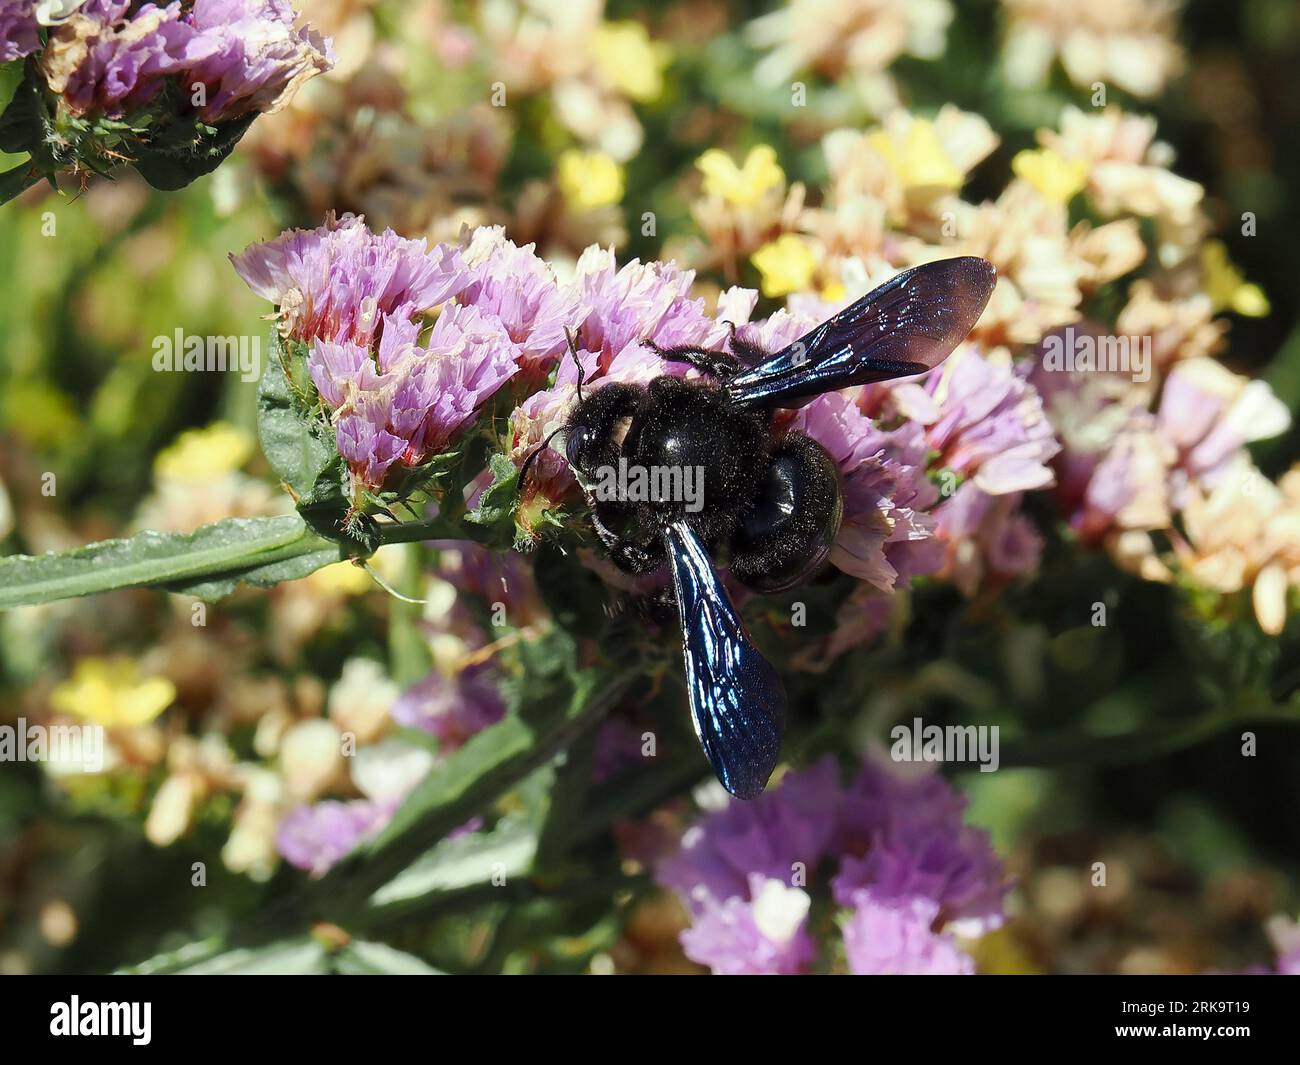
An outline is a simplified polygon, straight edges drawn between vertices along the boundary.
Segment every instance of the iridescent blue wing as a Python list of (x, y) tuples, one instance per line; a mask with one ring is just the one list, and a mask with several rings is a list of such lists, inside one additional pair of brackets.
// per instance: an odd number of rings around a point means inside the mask
[(784, 729), (786, 698), (777, 670), (760, 655), (715, 572), (704, 546), (684, 522), (668, 525), (664, 532), (680, 614), (686, 677), (694, 727), (707, 758), (725, 789), (741, 799), (752, 799), (762, 792), (777, 762)]
[(779, 352), (729, 380), (727, 388), (734, 402), (759, 407), (798, 407), (818, 394), (850, 386), (922, 373), (939, 364), (971, 331), (985, 308), (996, 281), (996, 270), (988, 261), (975, 257), (958, 257), (914, 267), (892, 278)]

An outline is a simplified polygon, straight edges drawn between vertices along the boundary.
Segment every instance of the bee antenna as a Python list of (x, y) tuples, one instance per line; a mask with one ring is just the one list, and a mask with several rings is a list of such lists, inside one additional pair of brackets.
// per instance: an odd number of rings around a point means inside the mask
[(581, 403), (583, 399), (582, 392), (582, 386), (585, 380), (585, 371), (578, 354), (576, 339), (576, 333), (566, 326), (565, 331), (568, 342), (568, 349), (574, 360), (578, 375), (577, 386), (578, 401)]
[(564, 430), (563, 424), (546, 436), (533, 451), (529, 453), (520, 469), (519, 477), (516, 490), (516, 501), (520, 498), (526, 485), (529, 471), (536, 458), (547, 448), (553, 438)]

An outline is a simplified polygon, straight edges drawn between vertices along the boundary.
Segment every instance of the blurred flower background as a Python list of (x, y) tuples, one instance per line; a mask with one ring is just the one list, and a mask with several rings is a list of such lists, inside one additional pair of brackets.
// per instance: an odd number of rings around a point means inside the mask
[[(775, 349), (904, 267), (957, 254), (987, 257), (1000, 279), (975, 332), (936, 372), (822, 397), (788, 418), (829, 450), (845, 482), (846, 519), (826, 574), (804, 588), (744, 604), (752, 629), (785, 676), (792, 711), (783, 767), (760, 800), (727, 800), (690, 734), (675, 628), (639, 616), (634, 586), (594, 552), (561, 447), (542, 453), (502, 543), (442, 539), (384, 545), (365, 568), (345, 562), (211, 603), (157, 591), (127, 591), (0, 612), (0, 723), (102, 725), (103, 766), (9, 762), (0, 767), (0, 972), (239, 967), (223, 949), (266, 951), (252, 964), (294, 971), (1167, 973), (1300, 970), (1300, 652), (1300, 436), (1300, 300), (1292, 235), (1300, 231), (1300, 10), (1289, 0), (1064, 0), (604, 3), (594, 0), (294, 0), (302, 29), (279, 35), (279, 71), (226, 162), (179, 192), (158, 192), (127, 168), (106, 179), (79, 167), (0, 208), (0, 547), (32, 555), (144, 530), (184, 532), (213, 521), (294, 511), (258, 442), (258, 382), (230, 372), (159, 372), (155, 353), (178, 334), (299, 345), (357, 505), (445, 453), (479, 455), (462, 497), (479, 507), (563, 419), (577, 380), (563, 331), (574, 328), (588, 380), (644, 380), (663, 369), (640, 342), (722, 344), (729, 333)], [(892, 762), (890, 731), (915, 721), (999, 728), (998, 770)], [(59, 12), (87, 19), (114, 5), (91, 0), (0, 12), (2, 91), (11, 94)], [(309, 891), (371, 844), (394, 868), (326, 920)], [(500, 771), (530, 722), (607, 690), (600, 717), (577, 710), (513, 780)], [(1074, 358), (1120, 340), (1146, 361), (1105, 370)], [(437, 798), (438, 832), (411, 843), (407, 810)], [(422, 342), (416, 312), (445, 305)]]

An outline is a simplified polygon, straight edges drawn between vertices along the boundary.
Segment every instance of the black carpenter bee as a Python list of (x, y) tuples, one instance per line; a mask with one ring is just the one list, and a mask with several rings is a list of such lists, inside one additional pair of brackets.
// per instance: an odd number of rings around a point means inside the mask
[[(775, 432), (773, 411), (796, 408), (827, 391), (923, 373), (941, 363), (974, 327), (993, 290), (997, 274), (989, 262), (972, 256), (930, 263), (902, 272), (780, 351), (770, 354), (732, 334), (728, 353), (689, 347), (663, 348), (646, 342), (662, 359), (691, 363), (703, 376), (692, 381), (665, 374), (644, 385), (612, 382), (580, 395), (563, 428), (566, 456), (592, 504), (592, 526), (616, 566), (632, 574), (646, 574), (668, 562), (680, 620), (690, 705), (696, 734), (719, 780), (732, 795), (749, 800), (761, 793), (778, 761), (787, 699), (778, 674), (757, 650), (714, 569), (712, 554), (722, 554), (734, 578), (761, 594), (789, 589), (813, 575), (826, 562), (844, 514), (842, 488), (836, 463), (817, 441), (798, 431)], [(591, 485), (614, 468), (648, 471), (699, 471), (702, 476), (694, 504), (679, 492), (653, 492), (633, 498), (597, 498)], [(550, 440), (530, 455), (519, 476), (522, 487), (531, 461)]]

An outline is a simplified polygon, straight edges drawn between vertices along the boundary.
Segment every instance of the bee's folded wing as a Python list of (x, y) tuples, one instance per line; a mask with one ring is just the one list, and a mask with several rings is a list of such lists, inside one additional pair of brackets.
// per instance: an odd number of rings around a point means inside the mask
[(897, 275), (809, 332), (804, 337), (728, 381), (728, 391), (735, 403), (763, 407), (796, 407), (819, 394), (841, 388), (922, 373), (941, 363), (974, 327), (989, 300), (996, 281), (996, 271), (988, 261), (975, 257), (958, 257), (920, 265)]
[(777, 763), (785, 721), (786, 696), (776, 669), (760, 655), (721, 583), (702, 544), (685, 523), (670, 524), (664, 531), (681, 620), (687, 684), (694, 726), (708, 760), (725, 789), (741, 799), (752, 799), (761, 793)]

